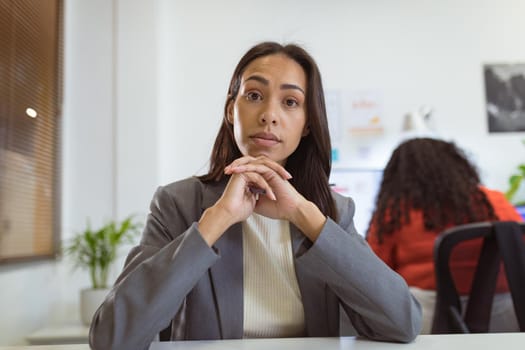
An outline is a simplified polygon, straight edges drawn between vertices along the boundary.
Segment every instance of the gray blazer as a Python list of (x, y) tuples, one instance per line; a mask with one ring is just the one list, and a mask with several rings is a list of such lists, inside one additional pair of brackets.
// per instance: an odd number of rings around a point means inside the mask
[[(190, 178), (158, 188), (152, 201), (148, 218), (140, 244), (129, 252), (125, 267), (108, 296), (94, 316), (90, 331), (90, 346), (96, 350), (121, 349), (146, 349), (160, 331), (172, 324), (172, 339), (226, 339), (243, 337), (243, 274), (242, 225), (238, 223), (229, 228), (211, 249), (198, 231), (197, 222), (205, 209), (213, 205), (223, 192), (225, 183), (204, 184), (196, 178)], [(404, 280), (379, 259), (355, 230), (353, 222), (354, 205), (352, 200), (334, 193), (339, 215), (338, 223), (328, 219), (314, 245), (292, 224), (290, 228), (294, 255), (295, 269), (304, 307), (306, 336), (339, 336), (339, 306), (344, 309), (357, 333), (375, 340), (410, 342), (419, 333), (421, 325), (421, 307), (410, 293)]]

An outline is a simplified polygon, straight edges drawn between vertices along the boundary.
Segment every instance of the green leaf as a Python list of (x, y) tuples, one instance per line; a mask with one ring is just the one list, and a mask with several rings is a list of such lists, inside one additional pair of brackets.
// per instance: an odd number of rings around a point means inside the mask
[(98, 229), (92, 231), (89, 221), (85, 230), (76, 234), (64, 247), (64, 252), (69, 258), (73, 260), (75, 268), (82, 268), (88, 270), (93, 288), (102, 288), (107, 287), (109, 269), (118, 256), (118, 248), (124, 243), (131, 243), (138, 235), (142, 226), (140, 222), (135, 222), (132, 215), (120, 222), (110, 221)]
[[(509, 178), (509, 187), (505, 193), (506, 198), (510, 201), (512, 202), (512, 200), (518, 191), (524, 178), (525, 178), (525, 164), (520, 164), (517, 166), (518, 172), (519, 173), (512, 174)], [(525, 146), (525, 139), (522, 139), (522, 142)], [(520, 203), (525, 203), (525, 201), (520, 201)], [(519, 203), (513, 203), (516, 205)]]
[(509, 189), (506, 191), (505, 196), (510, 202), (518, 190), (524, 177), (523, 175), (512, 175), (509, 179)]

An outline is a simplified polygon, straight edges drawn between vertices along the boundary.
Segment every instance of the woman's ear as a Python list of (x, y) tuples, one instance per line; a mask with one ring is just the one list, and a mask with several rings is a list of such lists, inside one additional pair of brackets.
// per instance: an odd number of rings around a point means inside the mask
[(310, 132), (310, 129), (308, 125), (305, 125), (304, 129), (303, 127), (302, 137), (303, 137), (307, 136)]
[(233, 124), (233, 101), (231, 98), (230, 100), (227, 107), (226, 112), (227, 121), (231, 124)]

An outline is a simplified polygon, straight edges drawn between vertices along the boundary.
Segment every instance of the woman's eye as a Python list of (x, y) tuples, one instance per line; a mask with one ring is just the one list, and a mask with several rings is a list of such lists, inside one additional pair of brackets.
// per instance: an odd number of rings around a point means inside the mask
[(288, 107), (293, 107), (298, 106), (298, 102), (294, 99), (286, 99), (285, 101), (285, 105)]
[(248, 92), (246, 95), (246, 99), (250, 101), (258, 101), (262, 99), (262, 96), (257, 92)]

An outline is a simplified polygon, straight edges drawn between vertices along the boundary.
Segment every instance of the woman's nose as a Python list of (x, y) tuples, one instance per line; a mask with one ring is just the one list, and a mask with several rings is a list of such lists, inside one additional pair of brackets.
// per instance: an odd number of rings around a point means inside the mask
[(277, 120), (272, 114), (262, 113), (260, 117), (260, 121), (262, 124), (266, 124), (270, 123), (274, 125), (275, 125), (277, 124)]
[(277, 125), (278, 123), (278, 113), (275, 109), (275, 108), (270, 105), (262, 112), (259, 118), (260, 123), (263, 124), (268, 124)]

